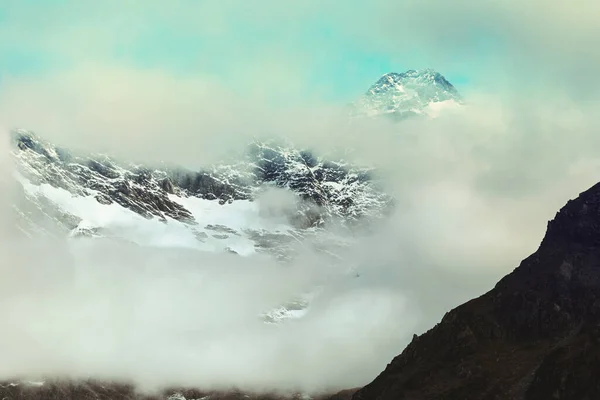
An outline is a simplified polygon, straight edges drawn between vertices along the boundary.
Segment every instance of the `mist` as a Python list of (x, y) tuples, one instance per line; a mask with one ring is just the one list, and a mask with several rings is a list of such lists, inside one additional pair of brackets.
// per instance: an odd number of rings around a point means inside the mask
[[(321, 392), (353, 385), (376, 373), (389, 354), (397, 350), (397, 337), (409, 335), (415, 321), (411, 312), (404, 313), (410, 299), (380, 284), (361, 285), (348, 277), (346, 267), (335, 267), (322, 256), (306, 251), (289, 264), (283, 265), (266, 256), (242, 256), (180, 249), (142, 247), (109, 239), (72, 241), (59, 240), (18, 240), (12, 232), (2, 238), (1, 297), (0, 313), (5, 321), (0, 337), (4, 362), (0, 370), (2, 379), (85, 379), (90, 378), (133, 383), (141, 390), (154, 390), (169, 386), (184, 386), (220, 390), (235, 388), (256, 391), (290, 391)], [(301, 295), (324, 286), (304, 318), (274, 325), (265, 323), (260, 315)], [(404, 315), (401, 328), (395, 322), (395, 315)], [(340, 368), (340, 358), (349, 364)], [(373, 352), (380, 352), (382, 357), (373, 357)]]
[[(487, 99), (442, 118), (394, 124), (380, 121), (360, 121), (350, 124), (337, 120), (337, 111), (323, 124), (309, 123), (311, 134), (295, 138), (289, 133), (298, 132), (303, 121), (287, 119), (292, 128), (278, 137), (309, 145), (318, 152), (331, 152), (339, 142), (353, 149), (353, 160), (377, 165), (386, 189), (398, 199), (394, 214), (369, 232), (353, 232), (351, 246), (337, 263), (301, 244), (299, 255), (290, 265), (283, 266), (268, 257), (205, 253), (191, 250), (141, 247), (109, 240), (71, 241), (21, 241), (9, 230), (0, 241), (6, 262), (2, 265), (1, 311), (5, 325), (0, 335), (5, 362), (0, 369), (0, 377), (65, 377), (131, 381), (146, 390), (175, 385), (203, 388), (321, 392), (365, 385), (409, 342), (412, 335), (429, 329), (452, 307), (486, 291), (539, 245), (547, 222), (564, 202), (597, 181), (596, 118), (584, 108), (557, 110), (545, 104), (516, 109)], [(259, 315), (316, 288), (320, 288), (305, 317), (275, 325), (265, 324)], [(288, 193), (272, 190), (258, 197), (261, 213), (279, 217), (295, 203)], [(2, 194), (16, 184), (4, 168)], [(147, 145), (165, 149), (166, 143), (151, 135), (145, 138)], [(3, 149), (3, 164), (10, 164), (7, 147)]]
[[(26, 7), (32, 30), (24, 34), (10, 23), (0, 27), (1, 37), (18, 38), (28, 46), (65, 57), (67, 67), (29, 75), (3, 73), (0, 88), (0, 126), (5, 127), (0, 145), (0, 254), (0, 313), (4, 323), (0, 335), (0, 379), (93, 378), (133, 382), (143, 390), (179, 385), (213, 389), (322, 392), (361, 386), (371, 381), (412, 338), (432, 327), (450, 309), (487, 291), (540, 245), (548, 222), (567, 201), (600, 180), (599, 91), (594, 75), (600, 60), (595, 40), (598, 36), (597, 3), (581, 0), (567, 8), (557, 1), (521, 3), (510, 1), (474, 6), (473, 1), (401, 3), (377, 0), (370, 9), (340, 10), (333, 1), (297, 3), (290, 9), (266, 0), (256, 3), (257, 25), (264, 24), (266, 32), (283, 32), (269, 47), (235, 45), (230, 52), (243, 55), (225, 64), (238, 79), (232, 82), (207, 72), (175, 73), (166, 65), (137, 66), (111, 58), (115, 36), (124, 35), (129, 43), (145, 32), (133, 6), (114, 14), (122, 2), (106, 2), (99, 9), (96, 2), (82, 2), (72, 10), (57, 9), (50, 19), (61, 22), (51, 29), (45, 25), (50, 18)], [(166, 162), (195, 169), (242, 155), (251, 141), (266, 138), (289, 142), (325, 157), (343, 156), (349, 162), (374, 166), (385, 190), (397, 200), (393, 214), (368, 230), (347, 231), (326, 227), (351, 245), (334, 261), (307, 240), (298, 242), (298, 256), (285, 266), (264, 255), (243, 256), (167, 248), (144, 247), (112, 240), (31, 239), (18, 236), (12, 218), (19, 188), (13, 174), (7, 129), (16, 127), (34, 130), (44, 138), (67, 148), (112, 154), (122, 159), (151, 164)], [(332, 88), (324, 85), (307, 94), (303, 92), (323, 55), (285, 47), (305, 21), (318, 13), (318, 2), (330, 17), (329, 23), (356, 43), (392, 54), (394, 63), (415, 48), (421, 49), (410, 68), (435, 67), (443, 74), (471, 68), (474, 83), (465, 90), (466, 106), (433, 119), (411, 119), (398, 124), (382, 120), (348, 120), (345, 104), (322, 95)], [(198, 9), (181, 18), (182, 1), (171, 9), (155, 4), (143, 17), (179, 22), (187, 34), (197, 28), (213, 40), (226, 38), (237, 3), (202, 2), (202, 24), (195, 19)], [(306, 293), (316, 293), (304, 318), (266, 325), (259, 315)], [(257, 199), (261, 215), (280, 218), (295, 207), (297, 199), (286, 192), (270, 189)], [(484, 57), (477, 55), (491, 43), (501, 43)], [(88, 19), (72, 18), (82, 12)], [(487, 37), (483, 44), (472, 38)]]

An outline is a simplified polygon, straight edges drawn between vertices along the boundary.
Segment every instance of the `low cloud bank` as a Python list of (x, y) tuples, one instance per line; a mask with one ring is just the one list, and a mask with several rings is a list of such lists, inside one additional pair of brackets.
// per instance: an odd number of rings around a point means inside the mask
[[(338, 266), (319, 253), (305, 251), (290, 265), (282, 267), (268, 258), (144, 248), (110, 241), (35, 242), (16, 240), (10, 219), (12, 179), (7, 144), (2, 146), (2, 236), (0, 246), (5, 259), (0, 268), (0, 313), (4, 322), (0, 337), (3, 360), (0, 377), (20, 375), (131, 380), (146, 388), (177, 384), (220, 389), (235, 386), (247, 389), (323, 391), (367, 384), (406, 344), (412, 335), (431, 327), (449, 308), (485, 291), (535, 249), (543, 236), (546, 223), (568, 199), (600, 180), (598, 122), (593, 106), (558, 100), (520, 104), (474, 95), (464, 110), (432, 120), (414, 119), (401, 124), (367, 120), (348, 123), (343, 110), (327, 107), (271, 114), (234, 105), (206, 109), (179, 104), (172, 90), (194, 91), (185, 85), (164, 83), (164, 96), (140, 96), (139, 88), (161, 80), (160, 76), (140, 75), (136, 84), (125, 89), (113, 107), (99, 101), (108, 93), (103, 87), (93, 91), (92, 82), (75, 80), (87, 99), (71, 98), (68, 84), (60, 100), (35, 86), (36, 97), (28, 97), (25, 86), (21, 95), (30, 98), (26, 108), (16, 95), (1, 114), (7, 124), (35, 128), (68, 146), (102, 148), (136, 159), (202, 165), (244, 147), (253, 137), (268, 136), (292, 141), (323, 155), (351, 147), (350, 161), (374, 164), (387, 190), (397, 198), (396, 212), (372, 231), (357, 233)], [(316, 287), (321, 289), (304, 318), (277, 325), (265, 325), (258, 315)], [(261, 212), (278, 215), (293, 203), (280, 192), (266, 192)], [(68, 114), (66, 105), (81, 100), (78, 112)], [(159, 97), (169, 99), (170, 105), (158, 102)]]

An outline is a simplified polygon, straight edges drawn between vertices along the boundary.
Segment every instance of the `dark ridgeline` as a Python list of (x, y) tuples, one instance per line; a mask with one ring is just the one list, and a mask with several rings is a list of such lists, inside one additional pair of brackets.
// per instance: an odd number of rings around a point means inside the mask
[(415, 336), (403, 353), (395, 358), (376, 379), (353, 396), (353, 400), (430, 399), (466, 400), (473, 399), (518, 399), (529, 400), (556, 399), (571, 400), (600, 399), (600, 183), (563, 207), (548, 225), (547, 232), (538, 250), (524, 261), (489, 292), (460, 306), (446, 314), (440, 323), (422, 336)]

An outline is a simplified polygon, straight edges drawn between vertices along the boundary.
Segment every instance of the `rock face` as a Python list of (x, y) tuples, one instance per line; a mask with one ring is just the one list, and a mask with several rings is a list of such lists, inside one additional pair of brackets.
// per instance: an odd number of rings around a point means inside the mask
[(567, 400), (600, 399), (600, 184), (597, 184), (561, 209), (549, 224), (546, 234), (538, 250), (498, 283), (493, 290), (447, 313), (439, 324), (421, 336), (415, 336), (402, 354), (395, 358), (376, 379), (353, 396), (353, 400), (422, 399), (563, 399)]
[(115, 203), (148, 219), (158, 218), (166, 222), (167, 217), (188, 224), (196, 224), (191, 212), (183, 206), (170, 198), (171, 193), (186, 197), (192, 196), (225, 204), (238, 200), (254, 199), (265, 187), (275, 187), (289, 190), (298, 196), (298, 210), (291, 218), (297, 227), (304, 228), (319, 226), (329, 219), (338, 218), (350, 222), (359, 220), (363, 217), (382, 215), (391, 204), (391, 198), (385, 194), (374, 179), (371, 169), (354, 167), (342, 161), (335, 162), (322, 159), (307, 151), (302, 151), (289, 147), (259, 143), (252, 144), (246, 156), (236, 165), (216, 165), (204, 171), (191, 171), (178, 168), (161, 168), (121, 163), (105, 155), (78, 155), (45, 141), (30, 131), (18, 130), (13, 132), (14, 152), (19, 172), (34, 185), (45, 184), (66, 190), (76, 196), (94, 196), (99, 203), (107, 205)]

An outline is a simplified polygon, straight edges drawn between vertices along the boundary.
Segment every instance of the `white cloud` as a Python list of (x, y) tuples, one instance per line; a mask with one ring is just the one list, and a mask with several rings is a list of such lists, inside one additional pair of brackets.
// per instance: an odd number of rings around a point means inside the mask
[[(259, 84), (252, 90), (234, 90), (212, 76), (175, 76), (166, 69), (137, 69), (115, 64), (107, 55), (115, 38), (111, 33), (131, 29), (129, 41), (146, 28), (143, 21), (150, 17), (173, 22), (185, 3), (146, 3), (145, 14), (135, 18), (138, 2), (81, 2), (74, 9), (54, 8), (49, 14), (30, 14), (31, 33), (24, 34), (23, 43), (79, 57), (97, 50), (92, 62), (38, 77), (5, 77), (0, 98), (0, 120), (4, 126), (26, 127), (64, 145), (112, 152), (124, 158), (202, 165), (243, 149), (252, 137), (267, 135), (291, 140), (325, 153), (344, 146), (355, 149), (355, 159), (376, 164), (388, 189), (398, 198), (397, 212), (344, 255), (345, 265), (355, 267), (361, 277), (350, 280), (340, 273), (325, 274), (329, 261), (308, 253), (289, 269), (280, 269), (264, 259), (154, 251), (107, 243), (72, 250), (62, 244), (14, 244), (8, 223), (0, 247), (11, 263), (3, 263), (0, 296), (5, 327), (0, 334), (6, 368), (0, 374), (29, 373), (128, 378), (146, 385), (180, 383), (205, 386), (239, 385), (254, 388), (313, 389), (351, 387), (368, 382), (407, 342), (414, 331), (429, 329), (449, 307), (489, 289), (496, 279), (513, 269), (541, 240), (546, 223), (567, 200), (598, 181), (599, 150), (596, 86), (589, 78), (600, 60), (594, 41), (598, 34), (596, 2), (577, 1), (568, 7), (557, 1), (462, 2), (377, 2), (352, 14), (349, 5), (330, 15), (333, 24), (358, 41), (397, 54), (416, 48), (440, 65), (461, 68), (482, 59), (466, 50), (481, 28), (499, 39), (502, 47), (490, 71), (480, 66), (480, 75), (506, 84), (499, 93), (471, 93), (463, 113), (434, 120), (413, 120), (397, 126), (381, 121), (347, 123), (344, 110), (312, 100), (293, 107), (273, 107), (264, 94), (289, 81), (284, 93), (306, 83), (302, 70), (311, 53), (279, 60), (279, 44), (262, 50), (255, 60), (238, 68)], [(254, 315), (328, 276), (328, 289), (305, 319), (278, 327), (264, 326)], [(202, 34), (216, 37), (228, 33), (231, 13), (248, 11), (235, 2), (205, 3), (196, 7), (217, 7), (186, 14), (178, 23), (183, 33), (199, 28)], [(315, 1), (290, 6), (264, 1), (251, 5), (260, 22), (275, 30), (287, 25), (293, 34), (300, 21), (319, 14)], [(15, 35), (21, 29), (11, 24), (0, 32)], [(264, 59), (271, 60), (266, 71), (256, 67)], [(279, 78), (267, 80), (274, 67)]]
[[(132, 89), (100, 84), (75, 102), (80, 108), (70, 118), (59, 106), (69, 101), (42, 102), (19, 114), (17, 106), (10, 115), (61, 116), (56, 124), (37, 118), (70, 144), (115, 146), (124, 155), (154, 158), (157, 154), (192, 162), (195, 152), (184, 153), (190, 146), (207, 155), (231, 142), (246, 144), (247, 133), (256, 133), (273, 120), (269, 133), (304, 143), (324, 152), (343, 145), (356, 149), (356, 157), (379, 165), (385, 185), (398, 199), (397, 211), (380, 227), (355, 239), (355, 245), (342, 255), (344, 267), (354, 267), (360, 276), (354, 279), (330, 267), (330, 260), (309, 252), (288, 268), (279, 268), (264, 259), (149, 250), (106, 242), (70, 249), (59, 243), (18, 244), (6, 239), (0, 242), (10, 262), (2, 265), (2, 314), (7, 327), (2, 332), (7, 365), (0, 375), (24, 373), (132, 379), (142, 385), (184, 384), (220, 388), (231, 385), (256, 389), (336, 389), (368, 383), (413, 335), (432, 326), (448, 308), (483, 292), (536, 248), (543, 234), (546, 222), (567, 200), (597, 181), (598, 147), (594, 109), (548, 104), (529, 104), (527, 108), (476, 97), (464, 112), (432, 120), (414, 120), (397, 126), (381, 121), (342, 123), (336, 110), (321, 110), (320, 118), (307, 121), (303, 115), (291, 112), (268, 119), (266, 113), (245, 123), (243, 132), (223, 129), (243, 120), (232, 121), (206, 101), (210, 126), (206, 124), (206, 137), (192, 135), (193, 113), (174, 93), (191, 88), (150, 75), (131, 75), (133, 84), (166, 96), (142, 96)], [(327, 278), (326, 289), (305, 319), (277, 327), (265, 326), (254, 316)], [(122, 91), (110, 120), (127, 127), (125, 136), (102, 134), (94, 107), (85, 106), (112, 100), (103, 94)], [(185, 122), (165, 136), (162, 131), (179, 118)], [(129, 116), (127, 102), (138, 102), (142, 105)], [(78, 121), (77, 130), (91, 135), (77, 137), (69, 122)], [(284, 205), (289, 201), (272, 193), (274, 202)], [(36, 118), (25, 118), (24, 123), (35, 123)], [(211, 143), (211, 135), (216, 135), (220, 141)]]

